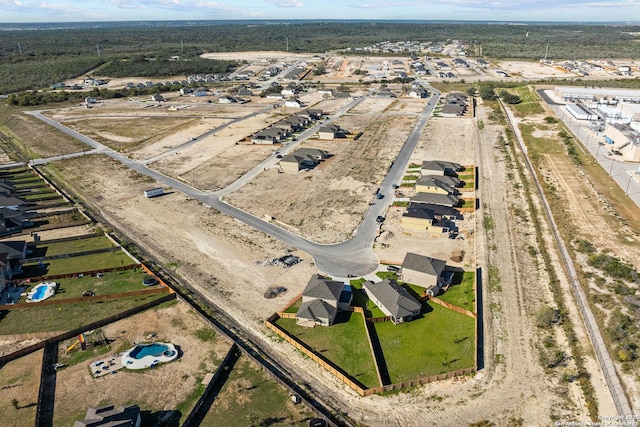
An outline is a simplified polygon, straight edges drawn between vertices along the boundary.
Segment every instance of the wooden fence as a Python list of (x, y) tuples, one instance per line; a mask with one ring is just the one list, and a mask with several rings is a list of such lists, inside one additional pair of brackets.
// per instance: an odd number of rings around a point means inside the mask
[(89, 276), (96, 275), (100, 273), (106, 273), (116, 271), (124, 271), (128, 270), (142, 267), (142, 264), (130, 264), (132, 265), (107, 268), (73, 273), (69, 273), (56, 275), (47, 275), (31, 277), (28, 278), (30, 282), (35, 282), (45, 280), (51, 280), (63, 278), (72, 278), (84, 276)]
[(476, 313), (458, 306), (451, 304), (436, 297), (430, 296), (429, 295), (428, 300), (447, 308), (451, 310), (475, 319), (476, 319)]
[(86, 234), (54, 239), (42, 240), (38, 242), (30, 242), (27, 244), (28, 246), (45, 245), (80, 240), (96, 237), (100, 237), (101, 235), (93, 233), (89, 234)]
[[(313, 360), (349, 387), (362, 396), (368, 396), (379, 393), (422, 385), (451, 378), (470, 374), (478, 370), (475, 366), (445, 373), (416, 379), (406, 382), (365, 389), (353, 381), (336, 367), (332, 365), (315, 353), (305, 345), (289, 335), (288, 333), (276, 325), (275, 322), (280, 317), (275, 313), (265, 321), (266, 327), (273, 331), (294, 347)], [(376, 360), (376, 367), (379, 376), (378, 364)]]

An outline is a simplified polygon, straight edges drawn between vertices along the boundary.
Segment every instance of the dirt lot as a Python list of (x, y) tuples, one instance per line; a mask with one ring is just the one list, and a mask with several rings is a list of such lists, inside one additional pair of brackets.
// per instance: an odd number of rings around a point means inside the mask
[[(42, 351), (38, 351), (0, 367), (0, 412), (3, 425), (19, 427), (26, 426), (33, 426), (35, 421), (42, 360)], [(14, 398), (16, 402), (14, 406)]]
[[(104, 358), (104, 355), (57, 371), (56, 400), (54, 425), (71, 425), (75, 419), (83, 419), (87, 407), (105, 404), (124, 405), (134, 401), (142, 410), (154, 412), (178, 409), (178, 404), (185, 400), (207, 372), (214, 372), (232, 344), (223, 337), (218, 337), (206, 343), (195, 336), (195, 331), (208, 327), (207, 323), (200, 319), (184, 304), (177, 303), (165, 308), (147, 311), (107, 326), (103, 330), (107, 338), (114, 340), (111, 344), (112, 353), (131, 347), (134, 342), (148, 341), (149, 334), (156, 334), (152, 341), (171, 342), (180, 348), (182, 355), (177, 360), (143, 372), (133, 372), (123, 369), (116, 374), (93, 379), (87, 366), (94, 361)], [(64, 352), (63, 345), (60, 352)]]

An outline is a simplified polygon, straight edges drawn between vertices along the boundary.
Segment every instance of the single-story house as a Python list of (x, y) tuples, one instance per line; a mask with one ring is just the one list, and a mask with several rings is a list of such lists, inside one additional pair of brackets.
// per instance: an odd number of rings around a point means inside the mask
[(421, 204), (438, 205), (450, 207), (452, 208), (460, 205), (460, 200), (457, 196), (449, 194), (425, 193), (418, 193), (410, 199), (411, 204)]
[(163, 96), (160, 94), (159, 93), (151, 95), (151, 101), (160, 102), (164, 102), (165, 100)]
[(27, 245), (26, 241), (5, 241), (0, 243), (0, 292), (4, 289), (6, 280), (12, 278), (14, 274), (18, 274), (22, 272), (22, 268), (21, 261), (26, 258)]
[(89, 407), (83, 420), (76, 421), (72, 427), (139, 427), (141, 423), (140, 408), (136, 405), (120, 406), (116, 408), (112, 405), (100, 407)]
[(445, 161), (441, 161), (432, 160), (428, 161), (423, 161), (421, 167), (421, 175), (425, 176), (428, 175), (445, 175), (452, 176), (456, 177), (458, 171), (462, 171), (463, 167), (459, 164), (453, 162)]
[(299, 108), (303, 107), (304, 104), (297, 98), (292, 98), (285, 101), (285, 107), (292, 108)]
[(336, 138), (344, 138), (347, 133), (346, 131), (340, 128), (340, 126), (334, 124), (330, 124), (325, 126), (320, 127), (318, 134), (318, 139), (328, 140), (332, 140)]
[(425, 98), (428, 96), (428, 92), (423, 88), (421, 87), (417, 87), (412, 89), (407, 93), (409, 97), (418, 99), (421, 98)]
[(299, 148), (292, 153), (285, 156), (281, 159), (279, 163), (281, 171), (286, 172), (297, 172), (301, 170), (314, 168), (320, 162), (328, 157), (329, 155), (326, 151), (312, 148)]
[(296, 321), (299, 325), (312, 327), (316, 325), (328, 326), (332, 325), (339, 310), (347, 310), (352, 300), (352, 294), (351, 287), (341, 282), (330, 280), (315, 273), (310, 279), (302, 294), (302, 303), (296, 314)]
[(426, 288), (431, 288), (443, 283), (442, 273), (444, 272), (446, 265), (445, 261), (414, 253), (407, 253), (404, 259), (398, 276), (405, 282), (420, 286)]
[(404, 288), (395, 281), (388, 278), (380, 282), (375, 283), (371, 281), (364, 282), (363, 287), (367, 295), (372, 302), (377, 305), (384, 314), (391, 317), (392, 322), (396, 324), (409, 321), (419, 314), (423, 305), (417, 300)]

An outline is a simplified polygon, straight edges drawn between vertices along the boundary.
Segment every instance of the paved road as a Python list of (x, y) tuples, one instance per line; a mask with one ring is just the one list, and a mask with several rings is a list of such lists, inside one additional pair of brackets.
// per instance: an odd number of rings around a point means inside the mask
[(540, 199), (564, 265), (569, 277), (569, 281), (575, 296), (590, 338), (602, 370), (617, 411), (620, 416), (633, 414), (630, 405), (600, 331), (599, 327), (590, 307), (586, 296), (580, 284), (573, 262), (561, 237), (549, 205), (543, 190), (528, 156), (524, 142), (517, 123), (510, 110), (503, 107), (524, 156), (527, 167), (536, 187)]
[[(41, 114), (41, 111), (32, 111), (28, 113), (92, 147), (94, 153), (102, 153), (118, 161), (127, 167), (200, 201), (209, 206), (290, 245), (310, 254), (314, 259), (320, 271), (335, 277), (346, 277), (350, 275), (363, 276), (375, 270), (379, 263), (371, 248), (378, 229), (377, 217), (384, 214), (393, 201), (393, 185), (400, 182), (419, 139), (440, 95), (437, 90), (431, 89), (433, 94), (417, 121), (380, 187), (380, 193), (386, 197), (375, 202), (370, 208), (359, 228), (351, 239), (338, 244), (326, 245), (315, 243), (230, 205), (221, 200), (221, 196), (242, 186), (269, 165), (273, 165), (276, 160), (274, 156), (270, 156), (244, 176), (224, 189), (214, 192), (204, 192), (149, 168), (143, 163), (130, 159), (98, 142), (67, 127)], [(355, 99), (337, 114), (343, 114), (365, 98)], [(320, 125), (303, 132), (302, 139), (314, 133)], [(37, 164), (69, 157), (58, 156), (53, 158), (39, 160)], [(296, 144), (285, 147), (285, 152), (294, 148)]]

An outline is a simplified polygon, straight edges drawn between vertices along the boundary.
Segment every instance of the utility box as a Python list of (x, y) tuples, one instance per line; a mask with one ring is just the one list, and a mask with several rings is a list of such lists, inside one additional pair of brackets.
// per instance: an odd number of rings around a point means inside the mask
[(146, 198), (150, 198), (159, 196), (164, 194), (164, 189), (162, 188), (153, 188), (155, 189), (146, 190), (144, 191), (144, 195)]

